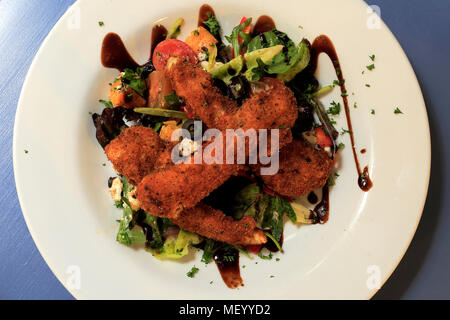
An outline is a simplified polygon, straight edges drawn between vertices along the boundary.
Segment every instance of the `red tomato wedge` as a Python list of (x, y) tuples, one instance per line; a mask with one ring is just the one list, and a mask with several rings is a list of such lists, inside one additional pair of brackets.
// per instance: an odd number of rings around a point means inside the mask
[(325, 133), (322, 127), (318, 127), (314, 129), (315, 131), (317, 142), (318, 146), (319, 144), (321, 148), (330, 147), (332, 146), (332, 142), (330, 138)]
[(168, 39), (159, 43), (156, 47), (152, 58), (155, 69), (159, 71), (164, 71), (167, 61), (171, 57), (179, 57), (186, 58), (193, 64), (197, 64), (198, 60), (195, 53), (187, 44), (182, 41), (175, 39)]
[[(244, 30), (243, 28), (243, 32), (247, 34), (249, 34), (251, 32), (252, 24), (249, 24)], [(241, 45), (243, 41), (241, 37), (242, 36), (238, 36), (238, 40), (240, 45)], [(245, 17), (243, 17), (240, 23), (241, 24), (242, 24), (248, 19)]]

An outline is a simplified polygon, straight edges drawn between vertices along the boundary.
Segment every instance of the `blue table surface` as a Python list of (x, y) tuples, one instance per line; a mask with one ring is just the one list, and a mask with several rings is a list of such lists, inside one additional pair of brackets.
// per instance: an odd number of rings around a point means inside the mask
[[(431, 179), (427, 201), (421, 222), (411, 245), (402, 261), (392, 276), (376, 295), (375, 299), (450, 299), (450, 294), (450, 221), (450, 198), (448, 193), (449, 169), (449, 142), (445, 143), (445, 136), (450, 136), (450, 125), (444, 123), (450, 119), (450, 90), (448, 86), (450, 75), (450, 44), (448, 34), (450, 30), (450, 0), (367, 0), (368, 4), (380, 6), (382, 17), (399, 41), (407, 54), (417, 74), (427, 106), (430, 124), (433, 150)], [(45, 37), (60, 17), (74, 1), (70, 0), (0, 0), (0, 100), (1, 104), (0, 121), (0, 200), (2, 211), (0, 215), (0, 299), (73, 299), (52, 273), (36, 248), (23, 219), (15, 187), (12, 160), (12, 141), (15, 112), (22, 84), (32, 60)]]

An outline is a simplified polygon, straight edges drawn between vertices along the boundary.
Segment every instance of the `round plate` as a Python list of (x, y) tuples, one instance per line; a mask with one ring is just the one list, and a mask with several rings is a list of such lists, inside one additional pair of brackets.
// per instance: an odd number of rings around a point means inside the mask
[[(14, 135), (14, 164), (17, 189), (24, 216), (33, 238), (43, 257), (58, 278), (76, 298), (88, 299), (131, 298), (160, 299), (313, 299), (370, 298), (395, 269), (411, 241), (421, 216), (427, 191), (430, 168), (430, 139), (426, 110), (418, 82), (405, 54), (386, 26), (378, 22), (371, 9), (361, 1), (278, 1), (276, 5), (270, 0), (248, 1), (236, 0), (210, 1), (227, 35), (243, 16), (256, 18), (266, 13), (274, 19), (279, 29), (285, 31), (298, 43), (303, 36), (311, 40), (321, 34), (327, 34), (333, 41), (340, 57), (351, 106), (356, 102), (358, 107), (351, 110), (358, 152), (364, 148), (368, 151), (360, 155), (363, 166), (368, 165), (374, 186), (369, 193), (359, 190), (348, 134), (340, 137), (346, 145), (339, 163), (339, 177), (331, 192), (331, 215), (327, 224), (297, 227), (287, 223), (285, 233), (285, 253), (276, 255), (280, 261), (241, 258), (242, 274), (246, 286), (237, 290), (230, 290), (224, 285), (214, 264), (204, 266), (198, 253), (179, 262), (159, 261), (143, 250), (127, 248), (115, 241), (116, 221), (122, 213), (112, 205), (106, 182), (114, 173), (96, 139), (90, 113), (103, 110), (97, 99), (108, 97), (108, 84), (118, 72), (103, 68), (100, 63), (101, 42), (106, 33), (111, 31), (120, 33), (132, 55), (142, 64), (148, 58), (151, 26), (157, 22), (169, 26), (178, 16), (187, 20), (180, 40), (195, 26), (201, 1), (165, 0), (163, 4), (140, 0), (124, 2), (119, 0), (77, 1), (60, 20), (44, 42), (31, 67), (24, 85), (17, 111)], [(319, 60), (318, 79), (324, 85), (331, 84), (335, 77), (331, 62), (323, 54)], [(335, 90), (321, 99), (326, 106), (333, 100), (340, 101), (339, 91)], [(185, 276), (194, 264), (201, 269), (194, 279)], [(376, 55), (374, 71), (367, 70), (372, 53)], [(347, 129), (342, 113), (336, 127)], [(398, 106), (404, 114), (393, 114)]]

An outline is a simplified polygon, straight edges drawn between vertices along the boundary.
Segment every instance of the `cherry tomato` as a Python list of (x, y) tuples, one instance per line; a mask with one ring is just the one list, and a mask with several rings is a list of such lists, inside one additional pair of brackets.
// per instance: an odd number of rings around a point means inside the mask
[(154, 51), (153, 58), (153, 63), (156, 70), (160, 71), (164, 71), (167, 61), (171, 57), (179, 57), (186, 58), (193, 64), (197, 64), (198, 60), (195, 53), (187, 44), (182, 41), (175, 39), (168, 39), (163, 41), (158, 44)]
[(330, 138), (324, 132), (322, 127), (318, 127), (314, 129), (316, 134), (317, 142), (318, 146), (319, 144), (321, 148), (330, 147), (332, 146), (332, 142)]

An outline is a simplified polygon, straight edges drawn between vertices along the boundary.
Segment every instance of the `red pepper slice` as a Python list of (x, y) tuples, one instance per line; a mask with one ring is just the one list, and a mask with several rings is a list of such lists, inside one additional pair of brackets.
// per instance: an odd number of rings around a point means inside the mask
[(255, 254), (257, 254), (261, 251), (262, 245), (244, 245), (246, 246), (242, 246), (247, 249), (252, 253)]
[[(243, 32), (247, 34), (250, 34), (252, 26), (252, 24), (249, 24), (244, 30), (243, 28)], [(238, 40), (240, 45), (242, 45), (243, 41), (241, 37), (242, 36), (238, 36)], [(245, 17), (243, 17), (240, 23), (241, 24), (242, 24), (247, 20), (249, 19)]]
[(317, 143), (321, 148), (330, 147), (332, 146), (332, 141), (325, 133), (322, 127), (318, 127), (314, 129), (315, 131), (317, 142)]

